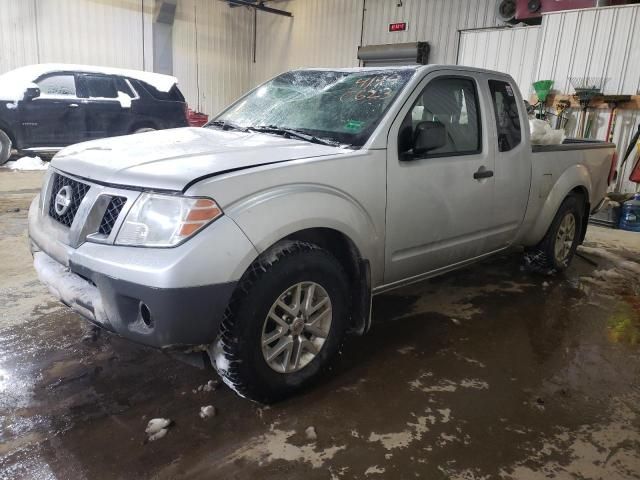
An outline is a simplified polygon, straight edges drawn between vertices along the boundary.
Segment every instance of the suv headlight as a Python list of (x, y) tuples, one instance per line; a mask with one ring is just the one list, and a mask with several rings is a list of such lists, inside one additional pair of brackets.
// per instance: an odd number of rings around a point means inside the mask
[(115, 241), (116, 245), (155, 247), (171, 247), (179, 244), (222, 215), (222, 211), (212, 199), (206, 198), (195, 198), (147, 193), (142, 193), (138, 198), (128, 213), (119, 231)]

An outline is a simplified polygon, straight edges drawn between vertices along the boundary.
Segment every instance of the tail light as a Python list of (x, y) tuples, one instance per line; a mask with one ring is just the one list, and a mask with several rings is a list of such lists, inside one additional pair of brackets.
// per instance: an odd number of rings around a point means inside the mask
[(608, 186), (609, 186), (616, 180), (617, 174), (616, 170), (617, 164), (617, 152), (614, 151), (614, 152), (611, 158), (611, 162), (610, 169), (608, 177)]

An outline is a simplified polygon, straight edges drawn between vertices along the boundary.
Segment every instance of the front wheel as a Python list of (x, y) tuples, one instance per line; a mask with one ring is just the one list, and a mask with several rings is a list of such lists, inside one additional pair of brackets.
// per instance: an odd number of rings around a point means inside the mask
[(265, 254), (254, 263), (240, 281), (221, 326), (221, 333), (212, 353), (212, 361), (224, 381), (239, 394), (259, 402), (268, 403), (281, 399), (309, 385), (328, 366), (339, 350), (346, 331), (348, 311), (348, 281), (342, 266), (330, 253), (312, 244), (304, 242), (286, 242)]
[(564, 199), (543, 240), (535, 247), (527, 250), (525, 260), (529, 266), (536, 270), (546, 273), (565, 270), (570, 264), (574, 256), (582, 234), (584, 210), (584, 203), (579, 196), (573, 194)]

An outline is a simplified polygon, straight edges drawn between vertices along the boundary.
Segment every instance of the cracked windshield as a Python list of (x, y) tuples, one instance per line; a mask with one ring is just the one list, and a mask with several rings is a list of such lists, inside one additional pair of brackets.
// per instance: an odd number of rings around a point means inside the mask
[(318, 71), (312, 70), (287, 72), (266, 83), (232, 106), (208, 125), (225, 129), (239, 129), (287, 136), (324, 144), (359, 147), (364, 144), (379, 122), (386, 110), (414, 73), (412, 68), (359, 72), (333, 71)]

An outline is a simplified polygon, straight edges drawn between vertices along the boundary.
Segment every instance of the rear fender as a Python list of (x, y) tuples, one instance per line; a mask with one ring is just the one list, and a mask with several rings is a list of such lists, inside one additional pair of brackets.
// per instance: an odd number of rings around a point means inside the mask
[[(580, 188), (586, 190), (587, 194), (585, 201), (588, 205), (591, 196), (592, 188), (591, 178), (588, 169), (582, 165), (573, 165), (562, 173), (562, 174), (549, 190), (537, 216), (532, 222), (532, 226), (524, 237), (522, 243), (524, 246), (533, 246), (539, 243), (547, 232), (561, 204), (571, 191), (576, 188)], [(538, 193), (544, 195), (543, 190)], [(539, 188), (544, 188), (542, 184)]]

